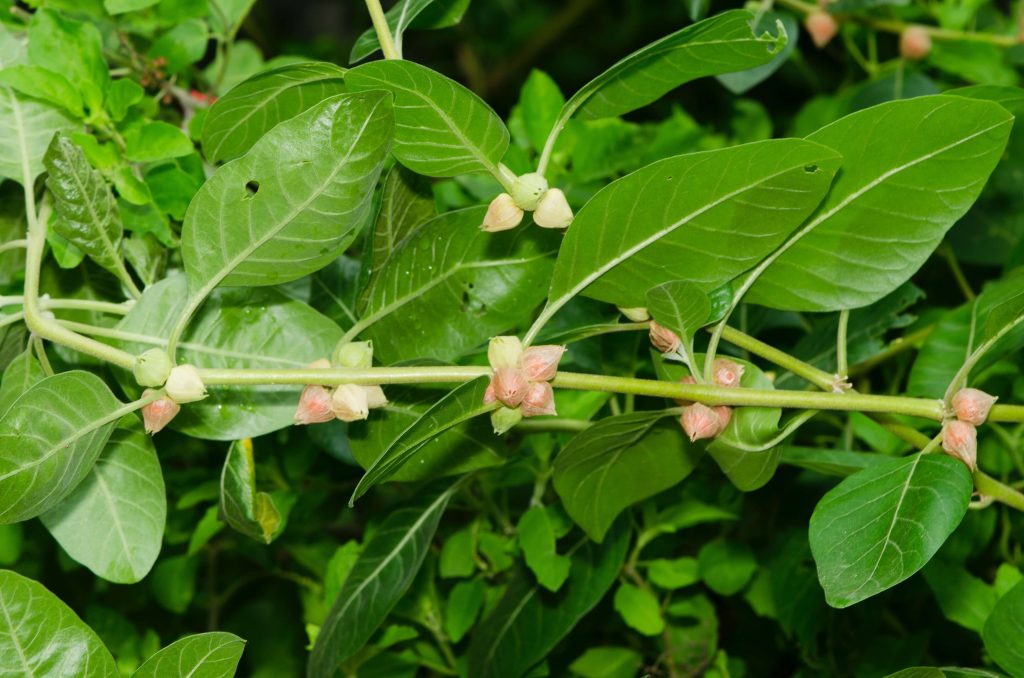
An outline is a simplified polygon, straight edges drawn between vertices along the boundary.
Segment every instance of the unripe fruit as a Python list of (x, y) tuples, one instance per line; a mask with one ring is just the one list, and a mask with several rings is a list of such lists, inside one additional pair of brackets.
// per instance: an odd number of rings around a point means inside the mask
[(200, 400), (206, 397), (206, 389), (197, 370), (193, 365), (186, 364), (174, 367), (169, 374), (164, 387), (168, 397), (180, 405)]
[(498, 232), (512, 229), (519, 225), (524, 215), (523, 209), (516, 205), (511, 195), (503, 192), (491, 202), (485, 215), (481, 229), (488, 232)]
[(133, 368), (133, 374), (138, 384), (147, 387), (159, 387), (165, 383), (173, 366), (170, 358), (165, 350), (157, 348), (147, 350), (136, 358)]
[(528, 417), (550, 415), (555, 415), (556, 411), (553, 394), (553, 390), (550, 384), (546, 382), (538, 382), (530, 385), (521, 405), (521, 412), (524, 417)]
[(330, 392), (321, 385), (307, 385), (302, 392), (294, 418), (295, 424), (304, 425), (327, 422), (335, 418), (332, 408), (332, 398)]
[(488, 360), (491, 367), (495, 370), (503, 368), (518, 368), (522, 357), (523, 351), (522, 344), (519, 338), (514, 336), (498, 336), (492, 338), (489, 343), (488, 350)]
[(942, 447), (950, 455), (963, 461), (972, 471), (976, 470), (977, 450), (976, 427), (968, 422), (956, 420), (944, 422), (942, 430)]
[(371, 409), (382, 407), (388, 404), (388, 401), (381, 386), (377, 385), (362, 386), (362, 387), (366, 394), (368, 407)]
[(832, 15), (827, 12), (818, 10), (812, 12), (805, 17), (804, 25), (807, 31), (816, 47), (820, 49), (827, 45), (836, 34), (839, 28), (839, 24)]
[(650, 316), (647, 308), (642, 307), (626, 308), (618, 307), (618, 310), (628, 319), (633, 322), (645, 322), (649, 320)]
[[(155, 434), (162, 430), (180, 411), (180, 406), (175, 402), (169, 398), (163, 397), (147, 405), (142, 408), (142, 413), (145, 431), (149, 434)], [(143, 395), (147, 395), (152, 391), (146, 390)]]
[(722, 429), (719, 415), (711, 408), (700, 403), (694, 403), (685, 409), (680, 420), (682, 426), (691, 442), (715, 437)]
[[(697, 383), (696, 379), (692, 375), (688, 375), (680, 378), (680, 383), (689, 385), (693, 385)], [(675, 399), (676, 404), (682, 407), (688, 407), (694, 403), (694, 401), (687, 400), (681, 399)]]
[(668, 353), (675, 352), (681, 346), (681, 340), (673, 331), (656, 323), (653, 319), (650, 323), (649, 333), (649, 337), (652, 344), (656, 349), (663, 353)]
[(521, 360), (522, 369), (525, 376), (530, 382), (548, 382), (555, 376), (559, 362), (566, 350), (565, 346), (549, 345), (530, 347), (524, 351)]
[(529, 387), (528, 381), (518, 368), (500, 368), (494, 372), (491, 383), (496, 400), (508, 407), (517, 408), (522, 402)]
[(953, 398), (952, 404), (957, 417), (960, 421), (967, 422), (976, 426), (984, 424), (993, 405), (998, 398), (977, 389), (971, 388), (964, 388), (957, 392)]
[(333, 393), (331, 407), (335, 416), (342, 421), (349, 422), (363, 420), (368, 417), (369, 407), (366, 389), (361, 386), (353, 384), (344, 384), (337, 387)]
[(716, 359), (713, 364), (713, 374), (715, 382), (719, 385), (725, 387), (739, 387), (745, 368), (742, 366), (729, 359)]
[(523, 210), (532, 211), (536, 209), (542, 197), (548, 190), (548, 184), (544, 176), (538, 173), (528, 173), (516, 178), (510, 190), (511, 196), (516, 206)]
[(574, 215), (561, 189), (554, 188), (548, 190), (539, 201), (533, 215), (534, 222), (542, 228), (559, 229), (567, 228), (571, 224)]
[(372, 367), (373, 357), (373, 346), (371, 341), (363, 342), (344, 342), (340, 343), (335, 347), (333, 355), (333, 363), (339, 367), (357, 369), (364, 369)]
[(495, 435), (502, 435), (516, 425), (523, 419), (523, 415), (518, 408), (512, 408), (502, 407), (491, 414), (491, 420)]
[(926, 57), (930, 52), (932, 48), (932, 40), (930, 35), (923, 26), (908, 26), (901, 34), (899, 43), (901, 56), (907, 59), (914, 60), (920, 60)]

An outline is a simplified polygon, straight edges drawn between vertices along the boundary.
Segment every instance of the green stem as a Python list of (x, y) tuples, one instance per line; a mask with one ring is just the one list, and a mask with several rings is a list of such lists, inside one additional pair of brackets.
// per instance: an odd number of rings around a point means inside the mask
[(721, 333), (721, 337), (730, 343), (791, 372), (820, 388), (824, 390), (831, 390), (835, 380), (834, 376), (763, 342), (734, 328), (724, 326)]
[(979, 470), (974, 472), (974, 477), (975, 487), (980, 494), (991, 497), (999, 502), (1022, 511), (1024, 511), (1024, 495), (1010, 487), (998, 481)]
[(946, 261), (949, 268), (958, 286), (959, 286), (967, 301), (974, 301), (976, 295), (966, 278), (953, 249), (948, 243), (944, 243), (940, 249), (940, 253)]
[(839, 313), (839, 322), (837, 334), (837, 372), (836, 376), (840, 381), (845, 380), (848, 375), (847, 346), (847, 335), (849, 316), (849, 310), (845, 309)]
[(44, 343), (39, 336), (34, 336), (32, 339), (33, 346), (41, 368), (46, 376), (53, 376), (55, 373), (53, 368), (46, 353)]
[(560, 418), (544, 418), (540, 419), (525, 419), (515, 426), (515, 431), (523, 433), (573, 432), (579, 432), (587, 429), (594, 425), (592, 421), (578, 419)]
[(22, 249), (27, 248), (29, 242), (25, 239), (18, 239), (0, 244), (0, 253), (1, 253), (17, 249)]
[(386, 17), (379, 0), (364, 0), (370, 14), (374, 29), (377, 35), (380, 46), (385, 59), (402, 59), (402, 55), (396, 46), (389, 27), (387, 23)]
[(958, 390), (966, 385), (967, 379), (971, 370), (990, 349), (1011, 331), (1024, 321), (1024, 313), (1005, 325), (994, 335), (985, 341), (972, 352), (960, 368), (950, 383), (944, 397), (945, 404), (950, 405), (953, 397)]

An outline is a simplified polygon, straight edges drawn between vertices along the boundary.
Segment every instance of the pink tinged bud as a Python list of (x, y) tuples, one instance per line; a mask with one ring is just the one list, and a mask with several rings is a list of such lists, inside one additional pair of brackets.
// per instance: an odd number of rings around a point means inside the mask
[(495, 371), (491, 383), (497, 400), (508, 407), (515, 408), (521, 404), (529, 388), (529, 384), (526, 378), (520, 370), (515, 368), (502, 368)]
[(335, 418), (332, 409), (332, 398), (330, 392), (321, 385), (307, 385), (301, 395), (294, 419), (297, 425), (306, 425), (326, 422)]
[(719, 433), (724, 432), (730, 423), (733, 411), (731, 407), (727, 406), (719, 406), (712, 408), (718, 417), (720, 428)]
[[(680, 379), (680, 383), (688, 385), (693, 385), (697, 383), (695, 378), (691, 375), (687, 375)], [(682, 407), (687, 407), (693, 404), (693, 401), (681, 399), (675, 399), (676, 404)]]
[(546, 382), (554, 378), (559, 362), (566, 350), (565, 346), (549, 345), (531, 347), (525, 350), (522, 356), (522, 369), (527, 379), (533, 382)]
[(380, 385), (371, 385), (362, 387), (366, 394), (367, 402), (367, 406), (372, 409), (382, 407), (388, 404), (388, 401)]
[(493, 383), (490, 383), (485, 391), (483, 402), (484, 404), (489, 405), (497, 402), (497, 399), (494, 388)]
[(554, 399), (553, 390), (550, 384), (546, 382), (539, 382), (531, 384), (522, 403), (521, 412), (524, 417), (552, 415), (556, 414)]
[[(142, 408), (142, 413), (145, 431), (150, 434), (155, 434), (162, 430), (177, 415), (180, 410), (180, 406), (169, 398), (163, 397), (147, 405)], [(147, 395), (150, 391), (146, 391), (143, 395)]]
[(836, 34), (839, 27), (838, 23), (832, 15), (824, 11), (814, 11), (807, 15), (804, 22), (804, 25), (816, 47), (820, 49), (827, 45)]
[(514, 336), (499, 336), (491, 338), (488, 348), (488, 360), (491, 367), (495, 370), (503, 368), (518, 368), (523, 354), (522, 344), (519, 338)]
[(649, 336), (652, 345), (658, 350), (663, 353), (669, 353), (674, 352), (680, 347), (681, 343), (680, 338), (671, 330), (658, 324), (653, 319), (650, 323)]
[(998, 398), (977, 389), (971, 388), (964, 388), (957, 392), (952, 400), (952, 404), (958, 419), (976, 426), (984, 424), (991, 409)]
[(716, 359), (713, 364), (713, 373), (715, 382), (719, 385), (725, 387), (739, 387), (745, 368), (731, 360), (725, 359)]
[(337, 387), (332, 395), (332, 410), (335, 416), (342, 421), (349, 422), (363, 420), (368, 417), (369, 407), (366, 388), (352, 384), (344, 384)]
[(573, 219), (573, 213), (561, 189), (554, 188), (546, 191), (538, 203), (533, 215), (534, 222), (542, 228), (561, 229), (568, 227)]
[(722, 430), (721, 422), (718, 413), (713, 409), (700, 403), (694, 403), (685, 409), (681, 417), (681, 424), (691, 442), (714, 437)]
[(955, 420), (944, 422), (942, 430), (942, 447), (949, 455), (961, 460), (972, 470), (976, 470), (977, 448), (976, 429), (974, 425), (964, 421)]
[(930, 52), (932, 48), (932, 40), (930, 35), (924, 27), (920, 26), (909, 26), (901, 33), (899, 45), (901, 56), (907, 59), (914, 60), (920, 60), (926, 57)]
[(524, 213), (523, 209), (516, 205), (511, 195), (503, 192), (491, 202), (486, 213), (481, 229), (488, 232), (498, 232), (512, 229), (519, 225), (522, 220)]

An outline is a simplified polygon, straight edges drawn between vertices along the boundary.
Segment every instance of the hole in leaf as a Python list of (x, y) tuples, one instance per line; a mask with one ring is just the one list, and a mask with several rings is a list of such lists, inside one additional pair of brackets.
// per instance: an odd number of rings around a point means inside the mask
[(804, 172), (811, 174), (815, 173), (819, 171), (819, 167), (815, 164), (811, 164), (804, 167)]
[(250, 180), (245, 184), (245, 188), (249, 197), (254, 196), (259, 191), (260, 185), (258, 181), (254, 180)]

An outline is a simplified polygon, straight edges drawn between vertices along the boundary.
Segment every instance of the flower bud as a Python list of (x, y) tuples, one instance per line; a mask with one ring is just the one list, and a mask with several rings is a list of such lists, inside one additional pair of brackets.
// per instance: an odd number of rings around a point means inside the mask
[(200, 400), (206, 397), (206, 389), (197, 370), (193, 365), (186, 364), (174, 367), (170, 372), (165, 384), (165, 391), (170, 398), (180, 405)]
[[(691, 375), (683, 376), (679, 381), (680, 383), (689, 385), (693, 385), (697, 383), (695, 378)], [(695, 403), (689, 400), (681, 399), (675, 399), (676, 404), (682, 407), (687, 407)]]
[(668, 353), (675, 352), (681, 346), (681, 340), (673, 331), (663, 326), (652, 320), (650, 323), (649, 336), (652, 345), (658, 350), (663, 353)]
[(522, 209), (516, 205), (512, 197), (506, 193), (502, 193), (491, 202), (485, 215), (481, 229), (487, 232), (498, 232), (515, 228), (522, 220), (524, 213)]
[(366, 419), (369, 413), (368, 394), (364, 387), (353, 384), (344, 384), (337, 387), (331, 396), (331, 407), (335, 416), (342, 421), (349, 422)]
[(529, 387), (528, 381), (519, 369), (513, 368), (500, 368), (494, 372), (491, 383), (496, 400), (509, 407), (518, 407), (522, 402)]
[(528, 417), (550, 415), (555, 415), (556, 413), (552, 386), (547, 382), (537, 382), (531, 384), (523, 400), (521, 408), (521, 412), (524, 417)]
[(312, 369), (328, 369), (332, 367), (330, 360), (326, 358), (321, 358), (316, 360), (315, 360), (307, 365), (307, 368)]
[(564, 346), (553, 345), (532, 346), (523, 352), (521, 361), (523, 373), (530, 382), (547, 382), (554, 378), (559, 362), (566, 350)]
[(824, 11), (814, 11), (807, 15), (804, 22), (804, 25), (816, 47), (820, 49), (829, 43), (838, 31), (839, 26), (838, 23), (832, 15)]
[[(150, 403), (142, 408), (142, 413), (145, 431), (149, 434), (155, 434), (162, 430), (180, 411), (180, 406), (168, 397), (163, 397)], [(144, 397), (152, 391), (147, 390), (143, 392)]]
[(321, 385), (307, 385), (302, 392), (294, 418), (295, 424), (304, 425), (327, 422), (335, 418), (332, 409), (332, 398), (330, 392)]
[(740, 386), (741, 378), (746, 368), (729, 359), (716, 359), (713, 364), (713, 374), (715, 382), (719, 385), (725, 387), (736, 387)]
[(373, 346), (371, 341), (363, 342), (343, 342), (338, 344), (334, 350), (333, 357), (333, 363), (338, 366), (344, 368), (363, 369), (372, 367), (373, 355)]
[(730, 423), (733, 411), (730, 406), (718, 406), (713, 408), (712, 408), (718, 417), (720, 426), (719, 433), (723, 433)]
[(158, 387), (163, 385), (166, 381), (173, 366), (170, 357), (164, 349), (154, 348), (148, 350), (136, 357), (133, 369), (133, 374), (138, 385), (149, 387)]
[(563, 192), (559, 189), (554, 188), (546, 191), (538, 203), (533, 215), (534, 222), (542, 228), (559, 229), (567, 228), (573, 220), (573, 212)]
[(685, 409), (680, 420), (682, 426), (691, 442), (714, 437), (722, 430), (721, 422), (718, 414), (711, 408), (700, 403), (694, 403)]
[(953, 398), (952, 403), (957, 419), (978, 426), (984, 424), (991, 409), (998, 398), (977, 389), (971, 388), (964, 388), (957, 392)]
[(522, 420), (523, 415), (518, 408), (512, 408), (502, 407), (491, 413), (491, 420), (495, 435), (503, 435)]
[(491, 367), (495, 370), (503, 368), (518, 368), (522, 357), (523, 351), (521, 342), (519, 338), (514, 336), (500, 336), (491, 338), (488, 348), (488, 360)]
[(489, 383), (485, 391), (483, 402), (486, 406), (497, 402), (497, 399), (494, 388), (493, 383)]
[(618, 307), (618, 310), (629, 320), (633, 322), (645, 322), (651, 319), (647, 308), (642, 307), (626, 308)]
[(388, 404), (388, 401), (380, 385), (371, 385), (362, 387), (366, 394), (367, 405), (370, 409), (382, 407)]
[(923, 26), (912, 25), (903, 30), (900, 36), (899, 46), (901, 56), (907, 59), (916, 61), (925, 58), (930, 52), (932, 48), (932, 40), (930, 35)]
[(976, 470), (977, 448), (976, 429), (974, 425), (964, 421), (953, 420), (944, 422), (942, 430), (942, 447), (950, 455), (963, 461), (972, 471)]
[(538, 173), (528, 173), (516, 178), (511, 188), (511, 196), (516, 206), (523, 210), (532, 211), (536, 209), (542, 197), (548, 190), (548, 184), (544, 176)]

